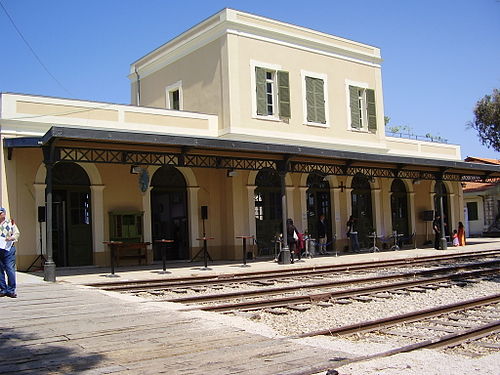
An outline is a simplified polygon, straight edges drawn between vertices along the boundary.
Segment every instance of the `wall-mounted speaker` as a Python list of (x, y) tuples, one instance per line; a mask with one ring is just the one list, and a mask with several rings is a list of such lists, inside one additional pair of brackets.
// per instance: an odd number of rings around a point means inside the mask
[(207, 220), (208, 218), (208, 206), (201, 206), (201, 216), (203, 220)]
[(38, 209), (38, 222), (44, 222), (46, 221), (45, 206), (39, 206)]

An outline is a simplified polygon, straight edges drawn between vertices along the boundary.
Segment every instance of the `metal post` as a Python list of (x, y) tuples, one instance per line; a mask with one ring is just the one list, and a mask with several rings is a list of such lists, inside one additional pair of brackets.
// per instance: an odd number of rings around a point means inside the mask
[(111, 244), (110, 247), (110, 257), (111, 275), (114, 276), (115, 274), (115, 244)]
[(53, 260), (53, 253), (52, 214), (53, 213), (52, 206), (53, 167), (54, 165), (54, 146), (50, 144), (49, 148), (44, 148), (44, 161), (46, 168), (46, 240), (46, 244), (47, 260), (44, 265), (44, 281), (55, 282), (56, 280), (56, 266)]
[(207, 240), (205, 236), (204, 235), (203, 242), (203, 247), (204, 261), (204, 265), (205, 269), (208, 268), (207, 251)]
[(286, 194), (285, 177), (286, 171), (281, 171), (280, 174), (281, 185), (282, 215), (283, 243), (281, 251), (281, 264), (291, 264), (291, 260), (290, 251), (288, 247), (287, 234), (287, 205)]
[(243, 265), (246, 265), (246, 239), (247, 238), (243, 237)]
[(442, 193), (439, 197), (439, 201), (441, 220), (440, 224), (441, 230), (440, 246), (442, 250), (447, 250), (447, 243), (445, 231), (444, 214), (443, 200), (443, 196)]
[(167, 243), (163, 243), (163, 242), (161, 243), (162, 249), (162, 264), (163, 272), (167, 271), (166, 270), (166, 251)]

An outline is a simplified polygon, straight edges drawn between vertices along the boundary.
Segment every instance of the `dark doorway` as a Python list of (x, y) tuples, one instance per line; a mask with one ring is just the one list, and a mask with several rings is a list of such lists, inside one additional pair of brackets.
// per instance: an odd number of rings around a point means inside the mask
[(271, 169), (263, 169), (257, 174), (255, 182), (256, 186), (254, 198), (255, 202), (256, 235), (259, 254), (267, 255), (272, 254), (274, 249), (276, 236), (282, 232), (281, 224), (282, 220), (281, 182), (279, 174), (275, 171)]
[(366, 248), (370, 246), (370, 240), (368, 237), (374, 230), (372, 211), (371, 188), (368, 179), (365, 175), (359, 173), (354, 176), (352, 183), (352, 192), (351, 196), (352, 202), (352, 215), (356, 218), (358, 223), (357, 228), (359, 241), (362, 248)]
[(54, 166), (53, 175), (53, 216), (52, 225), (53, 253), (54, 261), (58, 267), (71, 266), (83, 266), (93, 264), (93, 256), (91, 222), (91, 208), (90, 181), (84, 169), (75, 163), (59, 163)]
[(408, 196), (405, 185), (401, 179), (397, 179), (392, 182), (391, 187), (391, 208), (392, 226), (392, 230), (404, 235), (405, 237), (409, 236), (409, 223), (408, 216), (409, 218), (408, 205)]
[(440, 214), (440, 198), (443, 197), (443, 212), (444, 216), (443, 216), (445, 227), (445, 235), (448, 236), (450, 235), (449, 224), (449, 216), (448, 195), (447, 190), (445, 184), (441, 181), (437, 181), (435, 185), (435, 193), (434, 202), (435, 212)]
[(319, 173), (312, 173), (308, 176), (307, 183), (308, 189), (306, 193), (307, 205), (307, 230), (310, 235), (317, 240), (319, 238), (318, 233), (318, 224), (320, 215), (324, 215), (327, 223), (327, 237), (330, 242), (332, 238), (331, 213), (330, 188), (328, 181), (325, 180), (323, 175)]
[(151, 182), (152, 189), (151, 194), (152, 229), (154, 260), (161, 260), (161, 247), (166, 245), (156, 243), (155, 240), (168, 239), (175, 241), (167, 245), (166, 258), (169, 260), (182, 260), (189, 259), (189, 235), (187, 209), (187, 193), (186, 182), (181, 172), (174, 167), (170, 166), (163, 166), (156, 171), (153, 176)]

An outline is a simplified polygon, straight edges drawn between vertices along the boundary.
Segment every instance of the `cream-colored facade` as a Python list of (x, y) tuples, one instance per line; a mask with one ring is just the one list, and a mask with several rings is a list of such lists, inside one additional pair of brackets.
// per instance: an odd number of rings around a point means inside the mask
[[(85, 192), (84, 224), (90, 227), (89, 257), (87, 264), (104, 265), (109, 263), (108, 249), (104, 243), (110, 239), (109, 212), (143, 212), (143, 241), (154, 243), (159, 237), (164, 203), (171, 223), (186, 225), (185, 234), (168, 232), (186, 247), (186, 252), (171, 259), (190, 259), (198, 252), (204, 224), (206, 235), (215, 238), (208, 243), (212, 259), (241, 259), (241, 235), (258, 235), (266, 216), (261, 200), (269, 190), (260, 185), (258, 161), (278, 164), (285, 158), (304, 166), (316, 163), (342, 169), (345, 173), (322, 173), (317, 187), (313, 188), (310, 177), (315, 169), (287, 170), (285, 184), (287, 212), (301, 231), (308, 231), (319, 212), (311, 202), (320, 197), (328, 212), (330, 241), (336, 235), (336, 247), (341, 253), (347, 244), (345, 224), (359, 198), (368, 199), (371, 213), (370, 229), (383, 236), (389, 236), (394, 228), (395, 204), (404, 205), (405, 234), (416, 233), (417, 246), (432, 237), (429, 226), (421, 217), (423, 211), (435, 210), (436, 180), (427, 177), (413, 178), (411, 173), (426, 176), (447, 173), (453, 166), (458, 174), (475, 174), (469, 165), (460, 162), (460, 146), (385, 137), (381, 65), (382, 59), (378, 48), (300, 27), (229, 9), (225, 9), (132, 64), (130, 73), (132, 106), (7, 93), (1, 94), (0, 124), (1, 128), (1, 201), (20, 226), (22, 235), (18, 248), (18, 269), (26, 269), (46, 245), (46, 222), (37, 222), (37, 208), (45, 206), (46, 170), (42, 148), (54, 143), (61, 161), (79, 165), (88, 179), (84, 186), (74, 187), (67, 181), (53, 188), (60, 191)], [(444, 179), (447, 218), (451, 224), (463, 220), (463, 197), (459, 180)], [(54, 136), (44, 143), (53, 126), (100, 135), (86, 139)], [(218, 161), (227, 159), (237, 162), (252, 160), (252, 167), (223, 167)], [(141, 189), (137, 174), (131, 174), (131, 165), (138, 165), (149, 179)], [(360, 175), (365, 168), (368, 174), (363, 177), (369, 188), (358, 190), (353, 165)], [(66, 247), (66, 258), (57, 266), (71, 266), (71, 247)], [(174, 157), (162, 162), (147, 158), (150, 154)], [(201, 220), (201, 206), (208, 206), (208, 220)], [(160, 181), (160, 169), (168, 165), (167, 177)], [(148, 262), (158, 258), (149, 245)], [(142, 154), (143, 159), (126, 159), (132, 153)], [(114, 152), (123, 159), (109, 161)], [(286, 81), (277, 81), (282, 72), (286, 73)], [(180, 185), (168, 185), (179, 176)], [(203, 164), (205, 155), (215, 162)], [(193, 156), (197, 161), (190, 164), (184, 161)], [(288, 147), (297, 154), (279, 151)], [(32, 140), (24, 148), (22, 139)], [(370, 170), (376, 170), (378, 175), (370, 177)]]

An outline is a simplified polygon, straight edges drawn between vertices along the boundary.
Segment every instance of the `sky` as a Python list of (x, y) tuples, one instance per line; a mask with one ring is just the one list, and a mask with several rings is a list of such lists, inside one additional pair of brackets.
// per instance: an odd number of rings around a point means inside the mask
[(245, 1), (193, 0), (174, 1), (164, 0), (0, 0), (0, 92), (7, 92), (126, 104), (130, 103), (130, 84), (127, 77), (131, 63), (226, 7), (293, 24), (375, 46), (381, 49), (385, 117), (390, 117), (389, 126), (409, 126), (414, 134), (424, 136), (429, 133), (461, 146), (462, 158), (469, 156), (500, 159), (500, 153), (481, 144), (475, 130), (466, 126), (474, 118), (473, 111), (476, 102), (500, 86), (500, 0), (314, 0), (302, 1), (280, 0), (249, 0)]

